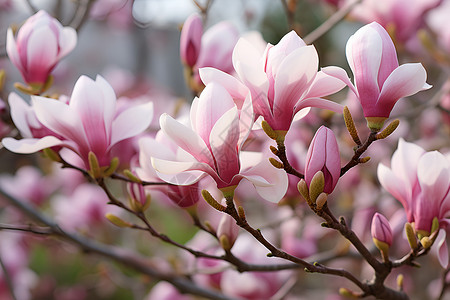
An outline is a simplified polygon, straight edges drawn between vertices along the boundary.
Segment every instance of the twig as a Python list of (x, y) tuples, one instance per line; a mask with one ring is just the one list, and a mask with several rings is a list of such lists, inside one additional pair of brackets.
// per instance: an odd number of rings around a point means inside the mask
[(354, 155), (351, 159), (345, 166), (341, 168), (341, 171), (340, 175), (341, 177), (349, 170), (360, 163), (359, 159), (361, 156), (376, 139), (376, 132), (371, 132), (368, 137), (366, 141), (363, 145), (357, 147), (355, 151), (354, 150)]
[(319, 38), (326, 33), (338, 23), (345, 18), (350, 11), (358, 4), (363, 0), (354, 0), (341, 8), (337, 11), (323, 23), (317, 28), (307, 35), (304, 39), (305, 43), (310, 44), (317, 40)]
[(51, 230), (53, 234), (62, 238), (77, 246), (86, 252), (97, 254), (122, 264), (127, 267), (131, 268), (158, 280), (167, 281), (177, 288), (182, 293), (187, 293), (211, 299), (216, 299), (229, 300), (233, 299), (218, 292), (200, 287), (191, 281), (183, 277), (158, 270), (148, 262), (148, 259), (130, 251), (110, 245), (105, 245), (89, 239), (65, 231), (50, 219), (36, 210), (28, 204), (13, 197), (0, 188), (0, 195), (4, 197), (7, 201), (29, 217), (45, 225)]

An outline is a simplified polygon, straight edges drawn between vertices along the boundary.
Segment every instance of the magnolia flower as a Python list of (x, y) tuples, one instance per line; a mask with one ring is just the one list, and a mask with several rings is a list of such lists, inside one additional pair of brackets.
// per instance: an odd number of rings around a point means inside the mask
[(347, 59), (354, 76), (354, 86), (350, 81), (346, 73), (341, 69), (329, 69), (323, 70), (328, 74), (340, 79), (345, 82), (356, 95), (361, 103), (366, 120), (370, 129), (378, 131), (383, 125), (386, 118), (388, 118), (395, 104), (400, 98), (412, 95), (420, 91), (431, 88), (426, 82), (427, 74), (421, 63), (410, 63), (399, 66), (395, 48), (393, 43), (385, 29), (375, 22), (361, 28), (353, 35), (349, 39), (346, 46), (346, 53)]
[(311, 143), (307, 153), (304, 176), (305, 174), (305, 180), (308, 186), (309, 187), (314, 176), (319, 170), (323, 172), (325, 181), (324, 192), (330, 194), (334, 189), (339, 179), (341, 170), (340, 155), (338, 145), (333, 131), (322, 125), (317, 131)]
[[(155, 138), (147, 137), (141, 138), (139, 141), (139, 166), (136, 170), (138, 177), (143, 180), (151, 182), (163, 182), (158, 176), (156, 171), (151, 164), (151, 156), (162, 157), (176, 157), (176, 153), (180, 148), (164, 135), (163, 131), (158, 131)], [(150, 191), (157, 191), (168, 197), (175, 204), (182, 208), (191, 207), (199, 201), (201, 197), (201, 192), (198, 181), (190, 185), (156, 185), (146, 187)]]
[(436, 151), (427, 152), (419, 146), (400, 139), (398, 149), (394, 152), (391, 162), (391, 169), (381, 164), (378, 167), (378, 177), (382, 186), (402, 204), (406, 212), (408, 222), (413, 223), (417, 231), (424, 235), (429, 235), (432, 227), (433, 219), (437, 218), (442, 232), (439, 233), (438, 241), (439, 247), (439, 260), (444, 267), (448, 264), (448, 252), (442, 247), (446, 247), (446, 243), (442, 242), (445, 238), (445, 229), (449, 224), (448, 218), (450, 215), (450, 162), (445, 156)]
[[(118, 114), (116, 112), (116, 97), (112, 88), (101, 76), (97, 76), (95, 81), (85, 76), (81, 76), (75, 85), (69, 104), (56, 100), (38, 96), (32, 96), (32, 105), (37, 120), (46, 128), (44, 136), (34, 136), (32, 130), (27, 131), (34, 137), (26, 137), (20, 140), (16, 140), (12, 138), (4, 138), (1, 143), (10, 151), (18, 153), (32, 153), (47, 148), (57, 146), (65, 147), (73, 151), (80, 157), (85, 168), (89, 168), (89, 152), (95, 154), (100, 167), (109, 166), (112, 158), (110, 154), (112, 148), (119, 142), (143, 132), (151, 122), (153, 109), (152, 102), (130, 108)], [(25, 130), (29, 125), (27, 118), (16, 118), (14, 121), (17, 127)]]
[[(264, 198), (271, 201), (279, 201), (287, 190), (287, 177), (284, 171), (273, 168), (267, 160), (263, 160), (261, 153), (246, 153), (241, 151), (243, 143), (251, 130), (253, 113), (245, 111), (238, 111), (229, 93), (220, 85), (213, 83), (207, 86), (199, 97), (194, 99), (190, 113), (190, 128), (182, 124), (165, 113), (160, 118), (161, 131), (180, 147), (176, 154), (166, 153), (159, 153), (152, 157), (152, 164), (162, 179), (168, 182), (180, 185), (188, 185), (197, 181), (206, 174), (210, 175), (216, 183), (218, 188), (225, 192), (233, 191), (243, 177), (250, 180), (255, 186), (259, 194)], [(247, 97), (247, 102), (251, 100)], [(245, 107), (251, 108), (251, 105)]]
[(65, 56), (72, 51), (77, 42), (77, 33), (72, 27), (64, 27), (55, 19), (46, 12), (41, 10), (27, 20), (19, 30), (15, 41), (13, 31), (10, 27), (7, 32), (7, 40), (6, 49), (9, 57), (12, 62), (20, 71), (25, 82), (38, 91), (42, 89), (48, 79), (48, 77), (58, 62)]
[[(243, 97), (248, 91), (251, 95), (256, 118), (262, 115), (272, 128), (272, 129), (287, 132), (294, 117), (301, 109), (309, 107), (316, 107), (328, 109), (338, 112), (342, 112), (342, 105), (320, 98), (334, 93), (343, 88), (344, 84), (338, 80), (318, 70), (318, 55), (313, 45), (307, 46), (295, 32), (291, 31), (283, 37), (277, 45), (268, 44), (263, 55), (245, 38), (241, 38), (236, 45), (233, 52), (233, 64), (240, 81), (211, 68), (203, 71), (201, 75), (203, 80), (209, 82), (220, 82), (224, 84), (232, 95), (241, 102)], [(333, 69), (338, 67), (327, 67)]]
[(203, 32), (203, 26), (201, 16), (197, 14), (193, 14), (186, 20), (184, 24), (181, 32), (180, 43), (180, 56), (183, 63), (192, 68), (196, 63), (200, 52)]

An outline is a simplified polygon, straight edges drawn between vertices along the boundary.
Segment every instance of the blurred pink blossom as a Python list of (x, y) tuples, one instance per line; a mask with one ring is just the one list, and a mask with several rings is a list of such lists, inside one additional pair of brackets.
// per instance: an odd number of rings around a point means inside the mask
[(183, 63), (188, 66), (192, 68), (196, 63), (200, 53), (202, 43), (203, 27), (202, 19), (200, 15), (196, 14), (192, 14), (185, 22), (182, 29), (181, 33), (180, 42), (180, 56)]
[[(406, 211), (408, 222), (414, 222), (415, 229), (425, 235), (430, 235), (433, 219), (437, 218), (439, 222), (440, 228), (448, 228), (449, 224), (448, 218), (450, 215), (450, 162), (447, 157), (436, 151), (427, 152), (419, 146), (400, 139), (398, 149), (394, 152), (391, 162), (391, 169), (382, 164), (378, 165), (378, 177), (382, 186), (401, 203)], [(439, 259), (442, 265), (446, 267), (448, 263), (448, 254), (445, 241), (445, 230), (441, 229), (437, 242), (439, 245)]]
[(55, 19), (46, 12), (41, 10), (27, 20), (19, 30), (17, 35), (17, 39), (14, 38), (13, 30), (9, 28), (7, 34), (7, 41), (6, 50), (11, 61), (20, 71), (25, 82), (30, 85), (37, 88), (38, 90), (42, 88), (50, 74), (58, 62), (61, 59), (73, 50), (77, 42), (77, 33), (72, 27), (64, 27)]

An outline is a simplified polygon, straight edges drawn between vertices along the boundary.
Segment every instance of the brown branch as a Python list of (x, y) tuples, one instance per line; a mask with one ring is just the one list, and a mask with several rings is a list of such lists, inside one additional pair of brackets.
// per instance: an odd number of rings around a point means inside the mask
[(187, 293), (211, 299), (217, 299), (230, 300), (233, 299), (218, 292), (200, 287), (187, 278), (161, 271), (149, 263), (147, 258), (128, 250), (110, 245), (105, 245), (95, 241), (85, 238), (73, 233), (66, 232), (50, 219), (23, 201), (21, 201), (0, 189), (0, 195), (23, 213), (32, 219), (47, 226), (51, 230), (52, 234), (57, 236), (75, 245), (85, 252), (96, 254), (115, 261), (155, 279), (169, 282), (174, 286), (182, 293)]
[(377, 132), (371, 132), (368, 137), (365, 143), (359, 146), (355, 149), (354, 154), (350, 161), (343, 167), (342, 166), (340, 175), (341, 177), (349, 170), (360, 163), (360, 160), (359, 160), (361, 156), (376, 139), (376, 136)]

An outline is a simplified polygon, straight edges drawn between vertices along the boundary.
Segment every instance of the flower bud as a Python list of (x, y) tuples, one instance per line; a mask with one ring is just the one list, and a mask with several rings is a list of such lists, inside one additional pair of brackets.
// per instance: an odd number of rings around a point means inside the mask
[(218, 236), (221, 243), (221, 246), (226, 250), (230, 250), (234, 244), (237, 238), (238, 234), (239, 228), (234, 220), (230, 215), (224, 214), (223, 214), (217, 229), (217, 236)]
[(388, 250), (392, 243), (392, 230), (390, 226), (389, 221), (381, 214), (375, 213), (372, 220), (371, 232), (374, 243), (378, 249), (382, 252), (383, 258), (386, 262), (388, 259)]
[(18, 31), (16, 39), (11, 28), (8, 29), (7, 36), (7, 43), (6, 47), (8, 55), (11, 61), (20, 71), (24, 80), (32, 89), (35, 93), (39, 93), (48, 88), (49, 76), (51, 72), (59, 61), (62, 58), (72, 51), (77, 42), (77, 33), (72, 27), (63, 27), (59, 22), (44, 11), (42, 10), (29, 18)]
[(197, 14), (191, 14), (185, 22), (182, 29), (181, 33), (180, 42), (180, 56), (183, 63), (192, 68), (196, 63), (200, 52), (201, 46), (201, 41), (203, 33), (203, 26), (201, 16)]
[(133, 183), (129, 182), (128, 184), (127, 182), (127, 187), (128, 197), (131, 209), (134, 211), (138, 212), (142, 212), (146, 210), (150, 204), (151, 198), (149, 194), (147, 195), (145, 191), (145, 189), (143, 185), (137, 183)]
[(317, 131), (312, 141), (308, 150), (305, 167), (305, 180), (308, 186), (311, 187), (311, 183), (314, 176), (318, 171), (322, 171), (324, 178), (324, 187), (323, 192), (330, 194), (334, 189), (340, 176), (341, 167), (340, 162), (340, 155), (338, 145), (333, 131), (322, 125)]

